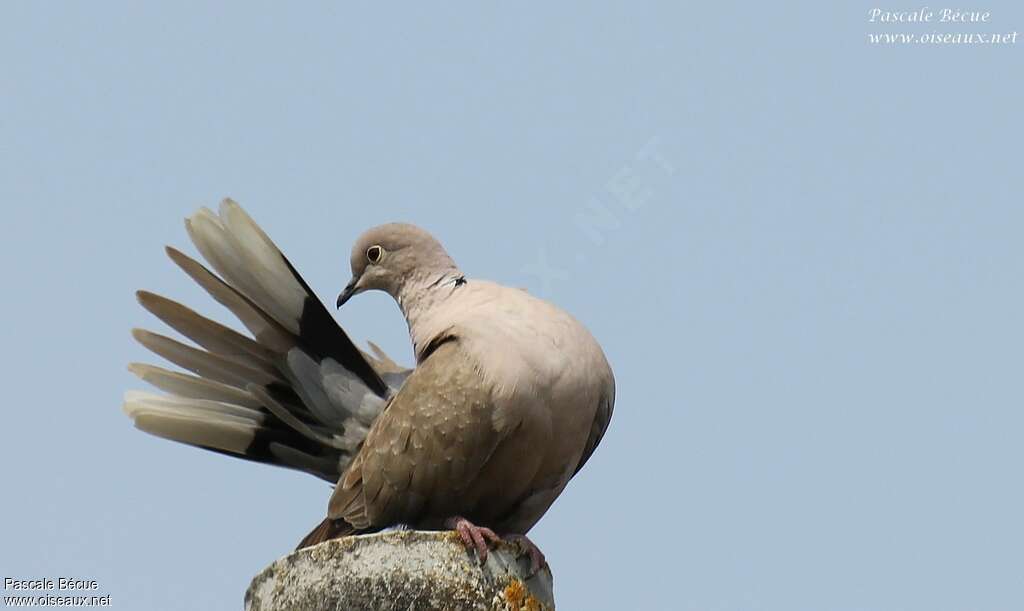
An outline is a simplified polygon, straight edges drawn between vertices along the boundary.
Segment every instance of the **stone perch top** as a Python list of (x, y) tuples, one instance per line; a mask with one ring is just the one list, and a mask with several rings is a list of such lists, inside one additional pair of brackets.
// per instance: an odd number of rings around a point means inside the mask
[(548, 611), (554, 609), (552, 575), (546, 567), (529, 579), (529, 558), (517, 544), (503, 542), (492, 548), (485, 565), (481, 567), (473, 553), (468, 552), (456, 534), (450, 531), (413, 531), (405, 530), (339, 538), (291, 553), (268, 566), (253, 579), (245, 595), (245, 611), (454, 610)]

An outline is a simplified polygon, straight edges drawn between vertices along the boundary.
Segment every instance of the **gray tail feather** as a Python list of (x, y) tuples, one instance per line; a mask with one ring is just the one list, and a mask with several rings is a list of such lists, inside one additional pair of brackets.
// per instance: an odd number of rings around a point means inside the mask
[(169, 257), (214, 298), (234, 314), (251, 333), (252, 338), (213, 321), (168, 298), (141, 290), (137, 295), (141, 305), (196, 345), (192, 346), (146, 330), (132, 331), (137, 340), (151, 351), (189, 372), (177, 372), (146, 364), (130, 364), (131, 371), (166, 394), (131, 391), (125, 395), (124, 410), (139, 429), (172, 440), (250, 460), (301, 470), (335, 483), (392, 393), (408, 374), (373, 345), (374, 357), (357, 348), (275, 245), (238, 204), (225, 199), (217, 215), (204, 207), (185, 222), (193, 243), (217, 273), (172, 247), (167, 249)]
[(297, 550), (312, 546), (333, 539), (358, 533), (351, 525), (341, 519), (332, 519), (328, 517), (319, 524), (301, 540), (296, 549)]

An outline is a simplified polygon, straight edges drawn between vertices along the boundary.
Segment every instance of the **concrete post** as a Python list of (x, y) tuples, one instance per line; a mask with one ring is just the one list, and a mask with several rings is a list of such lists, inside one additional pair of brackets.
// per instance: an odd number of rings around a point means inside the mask
[(493, 548), (483, 568), (453, 532), (393, 531), (338, 539), (295, 552), (274, 562), (255, 577), (245, 595), (245, 611), (421, 610), (554, 610), (551, 572), (545, 569), (528, 580), (529, 559), (516, 544), (503, 543)]

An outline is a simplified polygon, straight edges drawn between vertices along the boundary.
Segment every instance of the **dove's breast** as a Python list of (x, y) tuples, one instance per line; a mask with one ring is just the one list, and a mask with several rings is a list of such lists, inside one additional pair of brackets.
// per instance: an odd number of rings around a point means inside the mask
[(466, 304), (452, 326), (452, 332), (478, 365), (493, 394), (495, 428), (509, 435), (489, 462), (496, 478), (482, 473), (496, 487), (513, 487), (518, 491), (515, 508), (506, 516), (506, 529), (525, 533), (543, 514), (568, 482), (579, 464), (592, 429), (598, 406), (613, 399), (614, 384), (610, 368), (600, 347), (584, 326), (560, 308), (521, 291), (489, 284), (481, 295), (466, 294)]

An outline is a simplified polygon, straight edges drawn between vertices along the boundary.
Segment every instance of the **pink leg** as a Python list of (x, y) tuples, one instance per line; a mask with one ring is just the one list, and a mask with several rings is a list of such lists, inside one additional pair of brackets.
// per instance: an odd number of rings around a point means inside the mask
[(457, 532), (467, 549), (475, 549), (481, 565), (487, 561), (489, 544), (500, 542), (501, 538), (489, 528), (477, 526), (468, 520), (460, 516), (454, 516), (444, 521), (444, 526)]
[(525, 552), (529, 555), (531, 563), (531, 567), (529, 575), (531, 577), (542, 569), (547, 567), (548, 565), (544, 555), (541, 551), (526, 535), (520, 534), (505, 534), (504, 539), (508, 541), (515, 541), (519, 543), (521, 547), (525, 548)]

